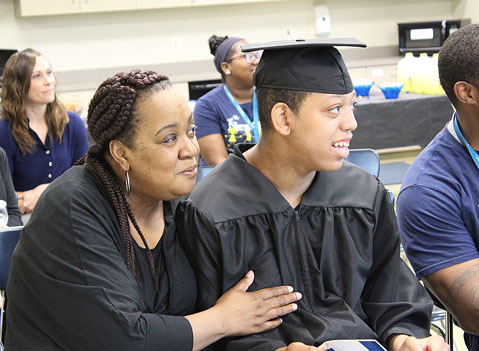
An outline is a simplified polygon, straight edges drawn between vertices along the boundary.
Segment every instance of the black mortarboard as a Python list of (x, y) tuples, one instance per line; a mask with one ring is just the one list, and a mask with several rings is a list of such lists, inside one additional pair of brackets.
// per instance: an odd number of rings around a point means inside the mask
[(354, 88), (345, 64), (339, 52), (334, 46), (366, 47), (365, 44), (354, 38), (341, 38), (339, 39), (318, 39), (306, 40), (302, 39), (253, 44), (243, 44), (240, 49), (245, 52), (264, 50), (254, 76), (254, 81), (256, 88), (272, 88), (336, 94), (346, 94), (351, 92)]

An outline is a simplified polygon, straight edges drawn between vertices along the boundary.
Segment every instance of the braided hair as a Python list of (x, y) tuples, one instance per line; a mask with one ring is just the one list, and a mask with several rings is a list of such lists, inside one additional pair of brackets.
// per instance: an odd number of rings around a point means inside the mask
[(151, 71), (142, 71), (136, 70), (129, 73), (119, 73), (112, 77), (107, 79), (100, 85), (90, 103), (88, 111), (88, 130), (95, 144), (89, 148), (86, 156), (78, 161), (77, 164), (86, 164), (86, 168), (92, 175), (97, 185), (111, 204), (119, 222), (121, 237), (126, 253), (125, 263), (138, 280), (139, 272), (135, 259), (130, 229), (129, 218), (138, 233), (146, 249), (152, 278), (159, 293), (158, 280), (155, 270), (153, 257), (151, 251), (127, 201), (124, 191), (118, 178), (107, 161), (106, 156), (109, 151), (109, 143), (113, 140), (120, 140), (128, 147), (132, 148), (134, 138), (136, 134), (139, 121), (137, 110), (139, 100), (144, 99), (157, 91), (168, 88), (172, 85), (167, 77)]

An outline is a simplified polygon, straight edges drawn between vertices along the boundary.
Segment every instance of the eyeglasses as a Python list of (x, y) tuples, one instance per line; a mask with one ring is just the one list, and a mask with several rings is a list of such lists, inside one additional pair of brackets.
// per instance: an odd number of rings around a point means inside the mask
[(229, 61), (240, 58), (244, 58), (246, 62), (250, 63), (254, 63), (256, 61), (260, 60), (262, 53), (262, 51), (257, 51), (253, 52), (250, 52), (242, 54), (232, 57)]

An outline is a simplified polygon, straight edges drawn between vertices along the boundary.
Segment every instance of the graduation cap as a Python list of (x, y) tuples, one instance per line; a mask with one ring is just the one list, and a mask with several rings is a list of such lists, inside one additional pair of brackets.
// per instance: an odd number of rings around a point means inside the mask
[(254, 82), (257, 89), (263, 88), (271, 88), (335, 94), (346, 94), (351, 92), (354, 88), (345, 64), (339, 52), (335, 47), (339, 46), (360, 47), (366, 47), (365, 44), (354, 38), (341, 38), (337, 39), (314, 39), (308, 40), (302, 39), (246, 44), (241, 45), (242, 52), (264, 50), (263, 54), (254, 74)]

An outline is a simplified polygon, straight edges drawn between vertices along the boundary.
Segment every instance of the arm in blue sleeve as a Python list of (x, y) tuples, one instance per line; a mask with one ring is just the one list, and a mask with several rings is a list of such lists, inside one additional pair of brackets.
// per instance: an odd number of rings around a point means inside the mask
[(401, 190), (397, 203), (398, 222), (402, 240), (407, 255), (417, 275), (423, 277), (444, 268), (474, 259), (479, 257), (477, 248), (470, 233), (466, 227), (463, 218), (461, 198), (453, 190), (446, 192), (424, 186), (414, 185)]

